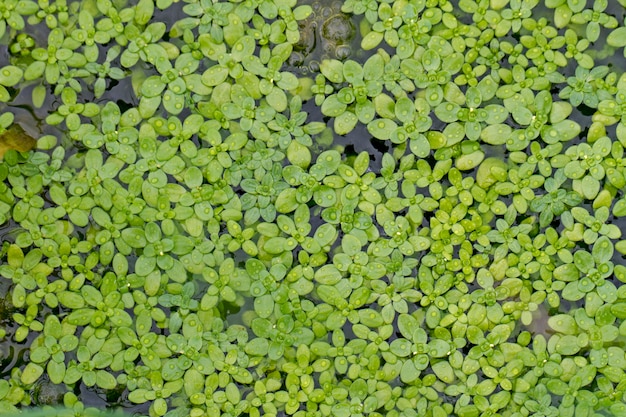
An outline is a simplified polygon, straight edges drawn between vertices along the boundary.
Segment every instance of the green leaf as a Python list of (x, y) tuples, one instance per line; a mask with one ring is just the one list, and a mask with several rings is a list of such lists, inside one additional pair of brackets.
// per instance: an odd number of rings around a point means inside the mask
[(51, 382), (55, 384), (61, 384), (65, 378), (66, 368), (65, 363), (61, 362), (50, 361), (47, 365), (46, 369), (48, 377), (49, 377)]
[(387, 119), (377, 119), (367, 124), (367, 128), (371, 135), (378, 139), (382, 140), (386, 140), (390, 138), (392, 132), (396, 130), (398, 126), (393, 120)]
[(550, 123), (554, 125), (555, 124), (560, 122), (564, 120), (571, 114), (572, 110), (572, 105), (568, 102), (562, 101), (558, 101), (553, 103), (551, 108), (550, 115)]
[(8, 249), (7, 254), (8, 265), (14, 268), (21, 268), (24, 261), (24, 254), (21, 248), (15, 244), (11, 244)]
[(361, 42), (361, 48), (364, 50), (370, 50), (374, 48), (380, 44), (383, 39), (384, 35), (383, 33), (374, 31), (370, 31), (366, 36), (364, 36)]
[(322, 166), (325, 170), (325, 175), (330, 175), (334, 173), (341, 163), (341, 156), (338, 151), (332, 150), (328, 150), (330, 151), (325, 151), (320, 154), (316, 160), (316, 164)]
[(347, 105), (339, 100), (337, 94), (333, 94), (325, 99), (321, 106), (321, 110), (324, 115), (332, 117), (337, 117), (344, 113), (347, 109)]
[(214, 65), (206, 70), (202, 75), (202, 81), (206, 86), (213, 87), (221, 84), (227, 79), (228, 75), (228, 68), (222, 67), (223, 66)]
[(569, 301), (577, 301), (581, 299), (585, 296), (585, 293), (581, 292), (578, 287), (578, 282), (571, 282), (566, 285), (561, 294), (563, 298)]
[(398, 318), (398, 327), (403, 336), (408, 339), (413, 340), (415, 332), (420, 328), (418, 321), (412, 316), (408, 314), (400, 314)]
[(64, 305), (64, 306), (73, 310), (79, 309), (84, 307), (85, 303), (83, 298), (80, 294), (73, 292), (67, 291), (63, 291), (57, 295), (60, 303)]
[(140, 276), (146, 276), (154, 270), (156, 266), (156, 258), (142, 255), (137, 258), (135, 265), (135, 273)]
[(424, 369), (420, 365), (419, 369), (415, 365), (415, 359), (409, 359), (404, 361), (400, 373), (400, 379), (405, 383), (410, 383), (417, 380), (421, 374), (421, 369)]
[(616, 317), (620, 319), (626, 319), (626, 303), (622, 302), (618, 302), (620, 303), (615, 303), (610, 307), (611, 309), (611, 313)]
[(93, 306), (97, 306), (101, 302), (103, 301), (103, 297), (101, 293), (97, 289), (92, 286), (88, 285), (84, 285), (81, 289), (81, 295), (85, 301), (89, 304)]
[(140, 0), (135, 7), (135, 12), (134, 19), (137, 24), (141, 26), (146, 25), (150, 22), (154, 12), (154, 4), (153, 0)]
[(566, 164), (563, 171), (566, 177), (573, 179), (578, 179), (582, 178), (585, 174), (585, 169), (581, 165), (580, 161), (572, 161)]
[(469, 170), (473, 169), (479, 165), (483, 160), (485, 156), (483, 151), (479, 150), (466, 155), (462, 155), (455, 160), (455, 166), (460, 170)]
[(316, 271), (314, 276), (315, 280), (321, 284), (329, 285), (333, 285), (337, 283), (341, 280), (341, 274), (334, 265), (324, 265)]
[(605, 236), (601, 236), (594, 244), (592, 251), (592, 255), (594, 259), (596, 264), (600, 265), (610, 261), (613, 255), (614, 251), (614, 247), (609, 238)]
[(337, 233), (334, 227), (330, 224), (327, 223), (320, 226), (316, 231), (314, 237), (318, 244), (323, 247), (331, 244), (336, 239)]
[(296, 198), (297, 194), (297, 190), (294, 188), (287, 188), (282, 190), (276, 199), (275, 205), (276, 209), (279, 213), (289, 213), (293, 211), (298, 207), (299, 203)]
[(0, 68), (0, 85), (8, 87), (13, 87), (21, 81), (23, 75), (23, 71), (19, 68), (15, 66), (9, 65)]
[(364, 73), (363, 69), (360, 64), (352, 60), (348, 60), (343, 63), (343, 74), (346, 81), (350, 83), (360, 82), (363, 79)]
[(151, 76), (144, 80), (141, 86), (141, 94), (146, 97), (155, 97), (160, 95), (165, 89), (166, 85), (161, 79), (161, 77), (157, 76)]
[[(287, 157), (290, 162), (294, 165), (298, 166), (305, 169), (310, 165), (311, 161), (311, 153), (308, 148), (297, 141), (292, 141), (289, 145), (287, 149)], [(340, 135), (342, 133), (336, 132)]]
[(114, 376), (108, 372), (103, 370), (97, 370), (96, 373), (96, 384), (101, 388), (109, 390), (114, 390), (117, 386), (117, 382)]
[(34, 80), (40, 78), (43, 74), (46, 67), (44, 62), (39, 61), (35, 61), (28, 66), (25, 71), (23, 75), (24, 76), (24, 80), (29, 81)]
[(284, 112), (288, 105), (287, 97), (284, 91), (278, 88), (273, 88), (271, 92), (266, 96), (267, 103), (277, 112)]
[(379, 312), (369, 308), (365, 309), (358, 310), (360, 322), (361, 323), (371, 328), (376, 329), (384, 324), (383, 318)]
[(292, 250), (297, 242), (293, 239), (288, 239), (281, 236), (277, 237), (273, 237), (267, 240), (263, 248), (266, 252), (270, 254), (277, 255), (283, 252)]
[(181, 235), (173, 235), (172, 238), (173, 245), (172, 252), (177, 255), (184, 255), (190, 253), (194, 249), (195, 245), (193, 241), (189, 238), (185, 236)]
[(342, 248), (345, 253), (350, 256), (353, 256), (360, 252), (362, 246), (361, 242), (358, 238), (350, 234), (348, 234), (343, 237), (342, 242)]
[(391, 342), (390, 347), (390, 351), (394, 354), (399, 357), (408, 357), (411, 353), (411, 343), (407, 340), (403, 338), (399, 338)]
[(146, 403), (144, 402), (148, 401), (148, 397), (149, 391), (145, 389), (137, 389), (133, 391), (132, 391), (128, 394), (128, 398), (131, 402), (139, 404)]
[(500, 343), (501, 343), (507, 340), (511, 332), (511, 328), (508, 325), (500, 324), (494, 327), (489, 335), (493, 338)]
[(364, 80), (376, 80), (381, 79), (384, 72), (385, 60), (381, 54), (375, 54), (368, 58), (363, 67), (363, 76)]
[(557, 342), (555, 346), (556, 352), (562, 355), (574, 355), (580, 351), (580, 347), (578, 344), (578, 340), (576, 336), (570, 335), (565, 335), (567, 336), (560, 337)]
[[(1, 102), (5, 103), (10, 101), (11, 100), (11, 96), (8, 91), (4, 86), (0, 85), (0, 102)], [(44, 100), (38, 101), (33, 100), (33, 102), (38, 104)], [(33, 95), (34, 93), (36, 91), (33, 91)], [(0, 21), (1, 25), (2, 21)]]
[(458, 114), (461, 107), (457, 104), (446, 101), (446, 102), (442, 103), (435, 108), (435, 114), (441, 121), (446, 123), (450, 123), (454, 122), (458, 120)]
[(122, 239), (132, 248), (143, 248), (146, 246), (147, 242), (144, 231), (143, 229), (132, 227), (122, 229), (121, 234)]
[(237, 40), (233, 46), (232, 49), (233, 58), (240, 62), (247, 56), (253, 55), (255, 46), (254, 38), (250, 36), (244, 36)]
[(571, 264), (567, 264), (561, 265), (554, 270), (554, 277), (559, 280), (569, 282), (578, 280), (580, 273), (576, 265), (569, 263)]
[(579, 270), (584, 273), (588, 272), (593, 268), (595, 264), (593, 256), (589, 252), (581, 250), (574, 253), (573, 260), (574, 258), (574, 263)]
[(95, 354), (92, 358), (93, 362), (96, 367), (101, 369), (106, 367), (110, 365), (114, 356), (110, 353), (102, 351), (101, 351)]
[(569, 335), (574, 335), (578, 332), (578, 327), (575, 320), (572, 316), (565, 314), (558, 314), (558, 315), (550, 317), (548, 321), (549, 326), (554, 330), (561, 333)]
[(31, 362), (26, 365), (23, 371), (21, 377), (21, 382), (26, 385), (30, 385), (37, 381), (44, 371), (44, 368), (37, 364)]
[(50, 357), (50, 355), (48, 351), (48, 348), (44, 346), (42, 346), (32, 349), (31, 348), (30, 357), (31, 361), (37, 363), (43, 363), (47, 361)]
[(241, 18), (234, 13), (229, 13), (227, 17), (228, 17), (228, 24), (223, 28), (224, 34), (224, 39), (228, 44), (232, 46), (236, 44), (236, 42), (244, 36), (244, 26)]
[(259, 356), (266, 356), (268, 352), (269, 348), (269, 343), (267, 339), (261, 338), (254, 338), (247, 343), (244, 348), (245, 352), (250, 355)]
[(255, 311), (260, 317), (264, 318), (268, 318), (273, 314), (274, 310), (274, 300), (270, 294), (266, 294), (254, 299), (254, 307)]
[(334, 128), (335, 132), (339, 135), (345, 135), (351, 132), (355, 127), (359, 119), (352, 111), (346, 111), (341, 114), (335, 118), (334, 124)]
[(321, 61), (323, 62), (320, 65), (320, 70), (323, 75), (330, 81), (334, 83), (340, 83), (344, 81), (343, 74), (343, 66), (342, 62), (334, 59), (326, 60)]
[(392, 98), (385, 94), (380, 94), (373, 98), (373, 102), (375, 110), (377, 114), (384, 118), (390, 119), (394, 117), (397, 117), (395, 108), (396, 104)]
[(432, 357), (439, 358), (446, 357), (450, 351), (450, 347), (449, 343), (444, 340), (440, 339), (433, 339), (428, 344), (430, 351), (430, 356)]
[(185, 96), (181, 94), (177, 94), (173, 92), (168, 89), (165, 92), (162, 97), (162, 104), (166, 111), (173, 115), (177, 115), (184, 109), (185, 101)]
[(334, 207), (337, 202), (337, 195), (334, 189), (324, 185), (315, 190), (313, 196), (314, 200), (319, 206), (324, 207)]
[(308, 345), (314, 340), (315, 336), (312, 330), (304, 327), (298, 327), (291, 332), (291, 335), (294, 339), (294, 346), (304, 345)]
[(78, 309), (80, 310), (75, 310), (70, 313), (67, 318), (68, 323), (74, 325), (79, 326), (83, 326), (89, 324), (91, 320), (94, 315), (94, 310), (88, 309)]
[(440, 361), (432, 365), (432, 369), (436, 376), (442, 381), (447, 384), (449, 384), (455, 380), (454, 372), (449, 362), (445, 361)]
[(607, 44), (614, 47), (622, 47), (626, 46), (626, 27), (619, 27), (611, 32), (608, 36), (606, 40)]
[(511, 136), (513, 129), (509, 126), (505, 124), (494, 124), (486, 127), (481, 130), (480, 138), (486, 143), (492, 145), (502, 145), (506, 143), (508, 138)]
[(563, 120), (550, 126), (544, 126), (541, 130), (541, 136), (544, 141), (549, 144), (553, 144), (559, 142), (566, 142), (578, 136), (581, 131), (581, 127), (578, 123), (571, 120)]

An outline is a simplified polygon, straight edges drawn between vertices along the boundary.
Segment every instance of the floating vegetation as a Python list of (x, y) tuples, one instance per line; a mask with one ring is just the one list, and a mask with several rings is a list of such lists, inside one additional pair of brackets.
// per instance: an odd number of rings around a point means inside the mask
[[(626, 74), (624, 70), (626, 1), (544, 0), (350, 0), (339, 3), (256, 0), (231, 1), (177, 0), (0, 0), (0, 276), (5, 293), (0, 308), (3, 368), (0, 383), (0, 414), (90, 416), (108, 409), (153, 417), (254, 416), (337, 417), (626, 416), (626, 242), (622, 235), (626, 206)], [(33, 138), (21, 130), (16, 111), (30, 110), (42, 134)]]

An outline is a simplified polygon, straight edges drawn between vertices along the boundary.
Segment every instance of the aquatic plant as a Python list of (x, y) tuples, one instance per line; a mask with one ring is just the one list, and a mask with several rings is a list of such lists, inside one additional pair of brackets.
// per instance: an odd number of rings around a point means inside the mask
[(0, 379), (0, 414), (98, 415), (97, 408), (115, 408), (150, 416), (462, 416), (626, 416), (626, 270), (621, 222), (625, 215), (626, 77), (620, 64), (626, 49), (626, 27), (620, 22), (626, 2), (566, 0), (348, 1), (325, 7), (317, 1), (257, 0), (214, 2), (206, 0), (70, 1), (0, 0), (0, 169), (0, 287), (8, 293), (0, 301), (0, 345), (6, 370)]

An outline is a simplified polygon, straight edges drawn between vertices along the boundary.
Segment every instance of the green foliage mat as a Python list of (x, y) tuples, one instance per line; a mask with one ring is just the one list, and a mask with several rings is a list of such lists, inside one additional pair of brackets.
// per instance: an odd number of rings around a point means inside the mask
[[(252, 0), (225, 2), (206, 0), (84, 0), (0, 0), (0, 136), (4, 157), (0, 165), (0, 275), (7, 293), (0, 304), (5, 347), (23, 348), (0, 380), (0, 411), (12, 413), (34, 406), (67, 407), (62, 415), (95, 415), (85, 393), (114, 399), (114, 404), (153, 416), (439, 417), (444, 416), (626, 416), (626, 244), (620, 229), (626, 215), (626, 79), (624, 61), (626, 0), (351, 0), (336, 4), (296, 4), (296, 0)], [(294, 50), (307, 54), (301, 32), (324, 47), (318, 63), (292, 59)], [(18, 117), (25, 106), (45, 120), (44, 135)]]

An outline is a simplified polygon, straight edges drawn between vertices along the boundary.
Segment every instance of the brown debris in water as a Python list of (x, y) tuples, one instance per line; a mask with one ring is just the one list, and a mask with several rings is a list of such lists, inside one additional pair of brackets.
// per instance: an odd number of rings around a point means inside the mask
[(35, 139), (28, 135), (20, 125), (14, 124), (0, 135), (0, 159), (2, 159), (5, 153), (10, 149), (14, 149), (20, 152), (26, 152), (32, 149), (36, 146), (37, 142)]

